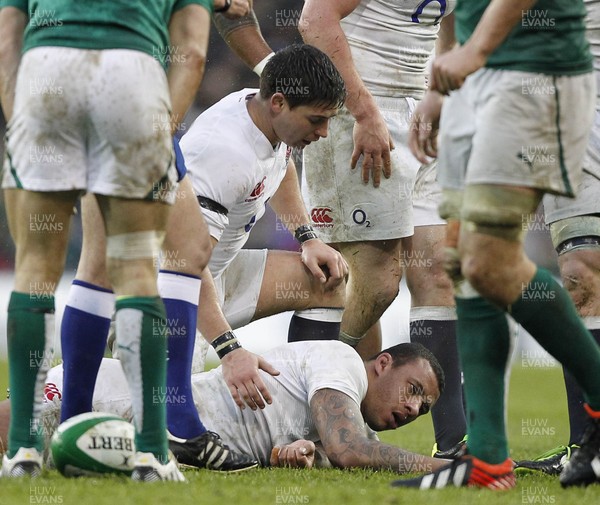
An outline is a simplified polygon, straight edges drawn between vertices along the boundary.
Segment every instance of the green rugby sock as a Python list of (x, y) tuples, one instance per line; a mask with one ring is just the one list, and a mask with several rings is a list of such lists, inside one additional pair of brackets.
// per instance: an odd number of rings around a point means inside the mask
[(42, 452), (44, 444), (43, 429), (40, 420), (44, 382), (52, 357), (50, 346), (54, 329), (54, 296), (47, 294), (38, 295), (12, 292), (8, 308), (7, 332), (11, 413), (8, 438), (8, 455), (11, 459), (21, 447), (32, 447)]
[(164, 306), (160, 297), (127, 297), (116, 299), (116, 333), (120, 359), (130, 388), (136, 433), (136, 450), (140, 452), (152, 452), (164, 465), (168, 460), (168, 447), (166, 435), (166, 403), (169, 397), (166, 390), (166, 364), (167, 324)]
[(510, 313), (535, 339), (571, 373), (583, 390), (585, 399), (593, 410), (600, 411), (600, 348), (578, 314), (571, 298), (546, 269), (538, 268), (535, 275), (523, 290), (519, 299), (510, 306)]
[(509, 355), (510, 344), (508, 323), (504, 312), (490, 302), (481, 297), (469, 298), (456, 298), (457, 322), (457, 344), (464, 377), (464, 394), (466, 398), (468, 442), (469, 453), (489, 464), (500, 464), (508, 458), (508, 446), (505, 427), (505, 378)]

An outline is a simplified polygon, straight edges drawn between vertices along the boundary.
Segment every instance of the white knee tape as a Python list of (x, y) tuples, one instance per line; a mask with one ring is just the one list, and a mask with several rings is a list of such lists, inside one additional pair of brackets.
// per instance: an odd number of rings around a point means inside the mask
[[(553, 244), (556, 249), (566, 242), (585, 237), (600, 237), (600, 217), (595, 216), (577, 216), (560, 220), (550, 224), (550, 231)], [(574, 243), (563, 251), (586, 247), (590, 248), (598, 246), (593, 240), (588, 242), (581, 240)]]
[(116, 235), (107, 237), (107, 257), (122, 260), (150, 259), (158, 256), (165, 235), (164, 231), (150, 230), (152, 231), (135, 232)]
[(468, 231), (494, 236), (506, 240), (516, 242), (523, 242), (528, 220), (535, 211), (541, 199), (541, 194), (530, 192), (521, 192), (511, 188), (494, 185), (482, 184), (472, 184), (465, 189), (463, 205), (461, 211), (461, 218), (464, 228)]
[(305, 319), (326, 322), (339, 323), (342, 319), (344, 308), (319, 307), (321, 308), (314, 308), (302, 310), (295, 311), (294, 315)]
[(439, 206), (438, 213), (444, 219), (460, 219), (460, 215), (463, 199), (463, 190), (444, 188), (442, 191), (442, 200)]

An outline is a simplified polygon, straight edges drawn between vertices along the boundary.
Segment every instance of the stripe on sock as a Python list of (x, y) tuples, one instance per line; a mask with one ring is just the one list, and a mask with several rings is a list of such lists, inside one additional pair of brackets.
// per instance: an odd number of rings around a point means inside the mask
[(475, 289), (466, 279), (456, 284), (455, 289), (455, 297), (458, 298), (467, 299), (480, 298), (481, 296)]
[(166, 299), (172, 299), (185, 301), (191, 304), (198, 305), (201, 282), (198, 277), (172, 272), (163, 271), (161, 270), (158, 275), (158, 288), (161, 298)]
[(448, 320), (456, 320), (456, 311), (455, 307), (439, 306), (423, 306), (421, 307), (412, 307), (410, 310), (410, 322), (421, 320), (445, 321)]
[(336, 308), (324, 307), (322, 308), (314, 308), (302, 310), (295, 311), (294, 315), (301, 318), (315, 321), (339, 323), (342, 319), (344, 308)]
[(45, 342), (43, 357), (36, 375), (34, 391), (34, 400), (32, 413), (33, 421), (36, 426), (40, 427), (43, 404), (41, 400), (44, 396), (44, 391), (47, 374), (50, 368), (51, 361), (54, 355), (53, 344), (55, 333), (55, 313), (44, 313)]
[(111, 320), (114, 310), (115, 302), (115, 297), (114, 293), (89, 283), (85, 283), (75, 280), (72, 284), (69, 293), (66, 304), (81, 311), (85, 312)]
[(133, 418), (134, 424), (138, 433), (142, 431), (143, 425), (143, 400), (141, 355), (140, 348), (142, 328), (143, 314), (140, 310), (123, 308), (117, 311), (116, 316), (116, 331), (119, 354), (127, 379), (131, 395)]
[(592, 330), (600, 329), (600, 316), (587, 316), (589, 317), (584, 317), (582, 318), (587, 329)]

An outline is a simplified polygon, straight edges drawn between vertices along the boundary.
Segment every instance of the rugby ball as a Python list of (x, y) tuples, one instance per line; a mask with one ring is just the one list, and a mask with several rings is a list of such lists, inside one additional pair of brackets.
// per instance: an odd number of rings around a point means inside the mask
[(112, 414), (97, 412), (91, 412), (75, 416), (60, 424), (52, 437), (50, 446), (54, 464), (60, 473), (68, 477), (83, 476), (94, 476), (110, 473), (132, 474), (135, 450), (135, 430), (132, 424), (120, 417)]

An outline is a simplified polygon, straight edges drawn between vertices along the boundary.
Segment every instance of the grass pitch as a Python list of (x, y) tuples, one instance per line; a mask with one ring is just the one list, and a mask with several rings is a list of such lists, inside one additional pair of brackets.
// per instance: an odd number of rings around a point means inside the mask
[[(254, 470), (233, 475), (223, 475), (206, 471), (186, 471), (187, 484), (163, 483), (143, 485), (119, 477), (66, 479), (54, 471), (45, 471), (43, 478), (32, 481), (12, 481), (4, 480), (0, 482), (0, 505), (51, 504), (77, 505), (82, 504), (124, 505), (129, 504), (259, 505), (300, 504), (323, 505), (409, 505), (533, 504), (569, 505), (573, 504), (600, 505), (600, 484), (583, 489), (562, 490), (556, 478), (539, 475), (519, 476), (517, 488), (509, 492), (493, 492), (485, 490), (452, 488), (436, 491), (401, 490), (389, 487), (389, 483), (398, 476), (390, 472), (323, 470), (297, 470), (276, 468)], [(565, 394), (560, 368), (515, 367), (512, 374), (509, 402), (508, 425), (513, 459), (531, 457), (567, 441), (568, 431)], [(426, 453), (431, 450), (433, 435), (430, 417), (426, 416), (409, 426), (392, 433), (381, 433), (381, 439), (417, 452)], [(0, 391), (5, 392), (7, 381), (7, 371), (5, 363), (0, 363)]]

